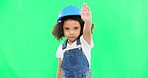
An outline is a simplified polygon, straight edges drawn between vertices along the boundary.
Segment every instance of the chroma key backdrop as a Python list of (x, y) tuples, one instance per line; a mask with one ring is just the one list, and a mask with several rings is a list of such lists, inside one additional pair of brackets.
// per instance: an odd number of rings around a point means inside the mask
[(0, 78), (56, 78), (56, 74), (57, 70), (58, 60), (55, 56), (56, 51), (60, 43), (66, 39), (64, 37), (61, 41), (57, 41), (51, 34), (53, 26), (54, 26), (58, 17), (59, 11), (64, 7), (68, 5), (75, 5), (81, 8), (81, 5), (84, 1), (91, 8), (93, 19), (92, 19), (95, 26), (93, 33), (94, 48), (93, 48), (91, 53), (92, 57), (91, 61), (92, 77), (95, 78), (148, 78), (148, 0), (0, 0)]

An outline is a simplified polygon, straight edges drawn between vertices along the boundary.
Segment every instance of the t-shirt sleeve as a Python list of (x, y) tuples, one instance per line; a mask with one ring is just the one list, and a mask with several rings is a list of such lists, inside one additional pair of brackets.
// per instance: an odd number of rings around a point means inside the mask
[(94, 47), (94, 43), (92, 37), (91, 40), (91, 44), (88, 44), (85, 40), (83, 36), (83, 34), (80, 38), (81, 44), (82, 44), (88, 47), (93, 48)]
[(59, 58), (63, 58), (63, 55), (62, 44), (60, 44), (56, 52), (56, 57)]

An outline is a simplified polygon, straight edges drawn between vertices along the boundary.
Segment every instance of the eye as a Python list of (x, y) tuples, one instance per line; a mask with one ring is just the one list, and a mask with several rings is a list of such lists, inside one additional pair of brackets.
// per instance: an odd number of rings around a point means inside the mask
[(69, 30), (69, 28), (65, 28), (65, 30)]
[(77, 27), (73, 28), (76, 30), (79, 28)]

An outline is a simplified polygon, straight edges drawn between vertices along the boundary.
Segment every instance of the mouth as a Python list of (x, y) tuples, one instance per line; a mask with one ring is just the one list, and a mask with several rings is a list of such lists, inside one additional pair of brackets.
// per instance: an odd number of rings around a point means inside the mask
[(71, 38), (76, 38), (74, 37), (68, 37)]

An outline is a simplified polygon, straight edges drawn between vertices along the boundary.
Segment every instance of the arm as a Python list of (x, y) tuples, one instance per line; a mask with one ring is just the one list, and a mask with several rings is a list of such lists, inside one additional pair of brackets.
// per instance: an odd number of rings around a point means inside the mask
[(85, 4), (82, 4), (82, 6), (81, 17), (84, 22), (83, 35), (83, 37), (88, 44), (91, 44), (91, 38), (92, 34), (91, 30), (92, 22), (92, 17), (90, 9), (87, 5), (88, 4), (83, 3)]
[(62, 61), (59, 57), (58, 61), (58, 65), (57, 74), (56, 78), (61, 78), (61, 74), (62, 70), (61, 65)]

